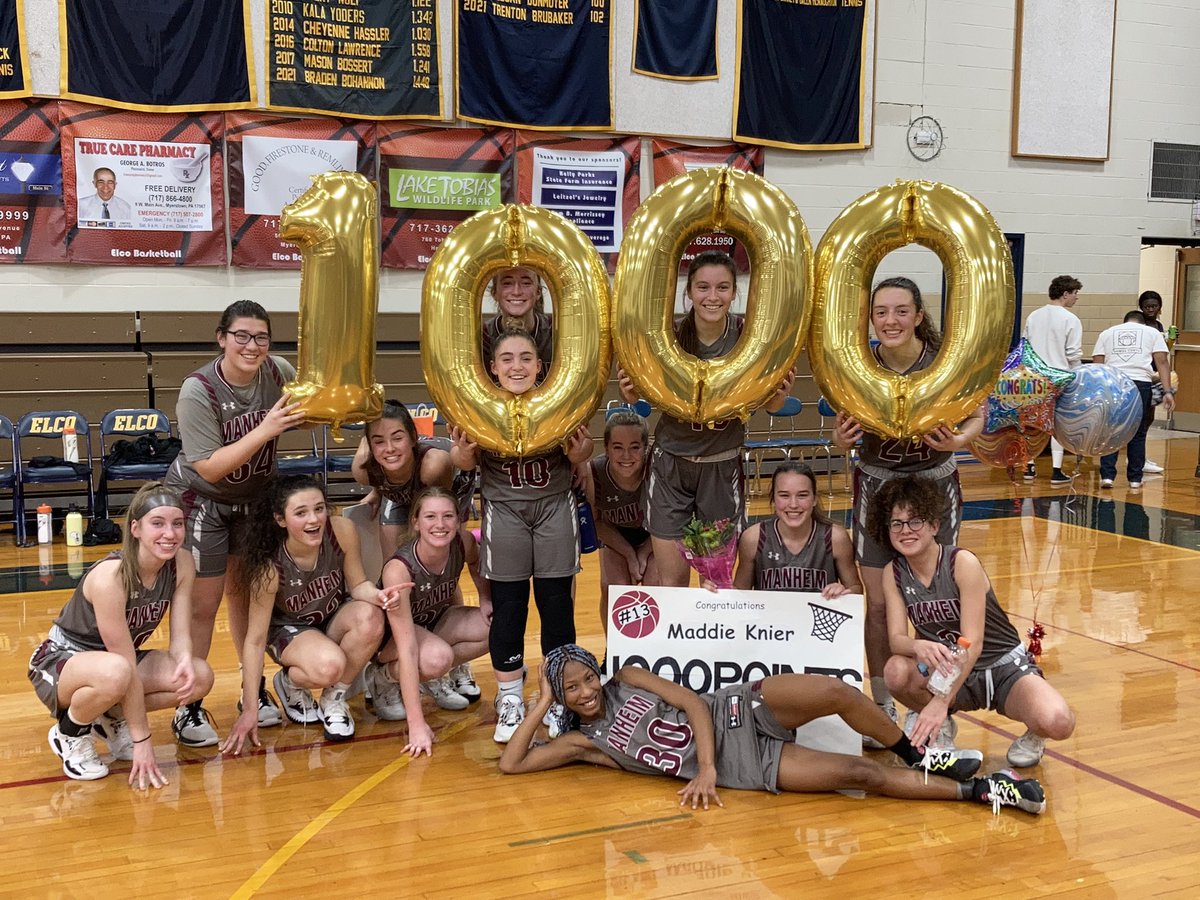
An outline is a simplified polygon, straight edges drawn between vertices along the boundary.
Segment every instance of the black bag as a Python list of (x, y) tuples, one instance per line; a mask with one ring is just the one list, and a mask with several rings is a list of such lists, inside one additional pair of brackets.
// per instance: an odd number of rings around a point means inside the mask
[(122, 530), (118, 524), (107, 518), (94, 518), (90, 523), (83, 538), (83, 544), (87, 546), (94, 546), (108, 544), (120, 543), (122, 539)]
[(172, 437), (161, 438), (151, 435), (143, 435), (132, 441), (122, 439), (114, 442), (105, 461), (105, 465), (143, 464), (157, 462), (168, 463), (174, 460), (181, 448), (181, 439)]

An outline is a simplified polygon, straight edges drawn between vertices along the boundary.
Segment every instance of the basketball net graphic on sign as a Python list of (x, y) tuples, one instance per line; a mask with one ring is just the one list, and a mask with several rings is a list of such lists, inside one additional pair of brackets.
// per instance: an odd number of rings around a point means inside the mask
[(833, 643), (838, 630), (845, 621), (850, 618), (849, 614), (815, 604), (810, 602), (809, 605), (813, 612), (813, 624), (811, 635), (820, 640)]

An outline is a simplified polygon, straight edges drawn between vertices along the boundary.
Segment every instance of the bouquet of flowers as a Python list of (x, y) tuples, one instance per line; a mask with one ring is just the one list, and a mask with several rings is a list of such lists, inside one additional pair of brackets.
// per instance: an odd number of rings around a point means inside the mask
[(710, 581), (718, 588), (727, 589), (732, 587), (734, 563), (737, 555), (737, 529), (733, 521), (728, 518), (706, 523), (694, 517), (685, 528), (682, 540), (677, 542), (680, 552), (702, 579)]

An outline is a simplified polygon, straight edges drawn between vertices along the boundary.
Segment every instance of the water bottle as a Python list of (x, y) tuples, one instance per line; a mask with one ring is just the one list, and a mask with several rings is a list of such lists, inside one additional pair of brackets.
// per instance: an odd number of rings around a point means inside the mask
[(70, 546), (67, 550), (67, 569), (69, 577), (76, 579), (82, 576), (85, 570), (84, 552), (81, 546)]
[(83, 525), (83, 518), (76, 506), (72, 504), (65, 520), (65, 527), (66, 543), (68, 547), (78, 546), (82, 546), (84, 530)]
[(961, 674), (963, 661), (971, 645), (970, 640), (964, 637), (958, 637), (957, 646), (951, 649), (955, 659), (949, 673), (944, 675), (940, 669), (934, 671), (928, 680), (927, 687), (935, 696), (947, 697), (951, 689)]
[(576, 492), (576, 502), (580, 536), (580, 547), (581, 553), (593, 553), (599, 548), (592, 508), (590, 504), (581, 492)]
[(48, 542), (38, 547), (39, 559), (39, 580), (43, 586), (49, 587), (54, 582), (53, 556), (52, 549)]
[(73, 424), (68, 424), (64, 429), (62, 433), (63, 451), (63, 457), (66, 462), (71, 463), (78, 463), (79, 459), (78, 450), (78, 438)]
[(36, 517), (37, 525), (37, 539), (39, 544), (49, 544), (52, 540), (52, 509), (47, 503), (43, 503), (37, 507), (37, 513)]

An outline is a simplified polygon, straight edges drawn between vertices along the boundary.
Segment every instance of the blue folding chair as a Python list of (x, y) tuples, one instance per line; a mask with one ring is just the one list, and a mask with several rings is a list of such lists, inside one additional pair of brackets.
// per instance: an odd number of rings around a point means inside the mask
[[(846, 490), (850, 490), (852, 485), (851, 480), (852, 473), (858, 459), (858, 443), (847, 451), (844, 470)], [(823, 395), (818, 402), (818, 411), (821, 418), (821, 427), (823, 434), (827, 427), (826, 419), (836, 420), (837, 412)], [(831, 493), (832, 491), (832, 474), (831, 476)]]
[(743, 443), (743, 460), (748, 467), (753, 457), (756, 486), (761, 484), (763, 458), (769, 454), (779, 454), (781, 461), (790, 461), (794, 454), (802, 458), (807, 451), (824, 453), (832, 491), (832, 473), (831, 440), (823, 435), (807, 436), (796, 427), (796, 417), (803, 412), (803, 404), (797, 397), (789, 396), (779, 410), (768, 412), (768, 427), (766, 439), (748, 440)]
[(110, 462), (111, 444), (115, 444), (118, 439), (134, 439), (146, 436), (154, 438), (174, 436), (168, 415), (157, 408), (119, 409), (107, 412), (100, 423), (100, 452), (101, 466), (96, 505), (98, 517), (108, 517), (109, 507), (108, 497), (110, 481), (135, 481), (142, 482), (164, 478), (173, 460), (138, 462)]
[(280, 436), (280, 443), (286, 443), (289, 435), (307, 435), (307, 441), (297, 440), (292, 442), (295, 446), (286, 448), (277, 448), (276, 461), (278, 475), (309, 475), (324, 480), (325, 468), (325, 460), (318, 444), (316, 429), (290, 428)]
[(20, 459), (13, 423), (8, 417), (0, 415), (0, 439), (6, 439), (9, 443), (9, 462), (0, 464), (0, 489), (11, 491), (12, 518), (15, 532), (15, 541), (19, 546), (25, 542), (25, 525), (23, 515), (19, 514), (21, 503)]
[[(19, 478), (21, 490), (15, 514), (24, 521), (25, 486), (80, 483), (86, 487), (86, 514), (88, 518), (94, 517), (96, 508), (92, 447), (90, 425), (84, 415), (72, 410), (54, 410), (41, 412), (30, 412), (21, 417), (16, 426), (16, 452), (19, 458)], [(41, 462), (41, 455), (26, 457), (31, 442), (49, 443), (52, 451), (46, 458), (57, 457), (61, 459), (63, 434), (69, 426), (75, 430), (79, 455), (79, 464), (33, 465), (31, 461)]]

